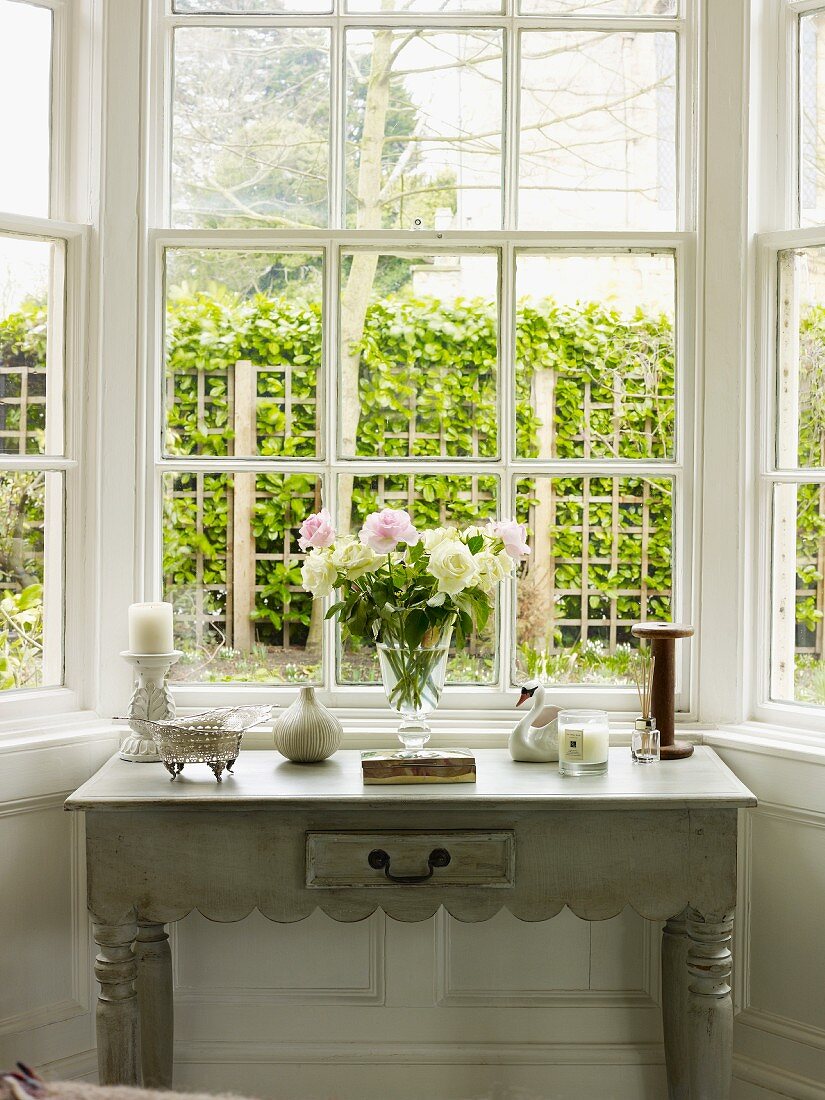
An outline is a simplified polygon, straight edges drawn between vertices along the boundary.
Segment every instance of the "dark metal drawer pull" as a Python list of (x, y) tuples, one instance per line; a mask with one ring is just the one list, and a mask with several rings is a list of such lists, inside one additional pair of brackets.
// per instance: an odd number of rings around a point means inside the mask
[(441, 868), (448, 866), (451, 861), (451, 856), (448, 850), (441, 848), (434, 848), (428, 858), (428, 872), (422, 875), (406, 876), (397, 876), (392, 874), (390, 870), (390, 856), (384, 849), (373, 849), (368, 856), (368, 864), (374, 869), (379, 870), (383, 869), (388, 880), (398, 884), (412, 884), (424, 882), (431, 878), (436, 867)]

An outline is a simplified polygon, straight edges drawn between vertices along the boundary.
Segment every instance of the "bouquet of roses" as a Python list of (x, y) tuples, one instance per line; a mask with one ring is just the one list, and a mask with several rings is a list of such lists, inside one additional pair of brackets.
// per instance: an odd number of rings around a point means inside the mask
[(418, 532), (406, 511), (387, 509), (368, 515), (359, 534), (337, 537), (326, 509), (308, 517), (301, 525), (299, 543), (302, 550), (310, 550), (302, 568), (303, 587), (318, 599), (337, 589), (341, 598), (328, 609), (326, 617), (338, 616), (348, 636), (358, 639), (416, 646), (454, 626), (459, 644), (475, 629), (483, 628), (490, 614), (497, 585), (513, 573), (514, 564), (529, 555), (525, 526), (512, 521), (491, 521), (484, 527), (439, 527)]
[(490, 521), (484, 527), (416, 529), (406, 511), (386, 508), (367, 517), (358, 535), (337, 536), (326, 509), (308, 517), (301, 526), (299, 546), (309, 552), (302, 567), (303, 587), (317, 599), (337, 590), (338, 599), (328, 609), (326, 618), (337, 616), (347, 637), (391, 648), (396, 682), (390, 702), (419, 703), (434, 661), (425, 651), (447, 648), (454, 628), (458, 644), (462, 645), (473, 630), (484, 628), (493, 607), (495, 589), (530, 552), (526, 542), (526, 527), (514, 521)]

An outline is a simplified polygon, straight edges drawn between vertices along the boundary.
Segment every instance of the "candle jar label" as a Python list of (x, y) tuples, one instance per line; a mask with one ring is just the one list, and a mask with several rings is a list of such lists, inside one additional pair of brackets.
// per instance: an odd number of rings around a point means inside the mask
[(565, 760), (572, 761), (580, 761), (584, 760), (584, 741), (585, 739), (584, 730), (580, 729), (565, 729), (561, 745), (561, 754)]

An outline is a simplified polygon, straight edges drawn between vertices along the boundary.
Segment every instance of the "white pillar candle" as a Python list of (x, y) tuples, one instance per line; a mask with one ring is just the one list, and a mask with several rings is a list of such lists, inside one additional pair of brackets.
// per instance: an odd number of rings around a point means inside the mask
[(173, 633), (173, 609), (171, 603), (157, 602), (132, 604), (128, 610), (129, 642), (129, 651), (138, 654), (152, 654), (169, 653), (174, 650)]

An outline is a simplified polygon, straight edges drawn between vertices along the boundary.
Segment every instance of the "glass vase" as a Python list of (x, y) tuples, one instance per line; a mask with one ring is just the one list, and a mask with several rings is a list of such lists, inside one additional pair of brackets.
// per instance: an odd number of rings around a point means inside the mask
[(397, 732), (406, 754), (416, 755), (430, 739), (431, 731), (428, 720), (437, 708), (444, 685), (450, 645), (450, 633), (435, 640), (433, 644), (414, 647), (391, 643), (378, 643), (377, 648), (384, 690), (390, 705), (401, 718)]

